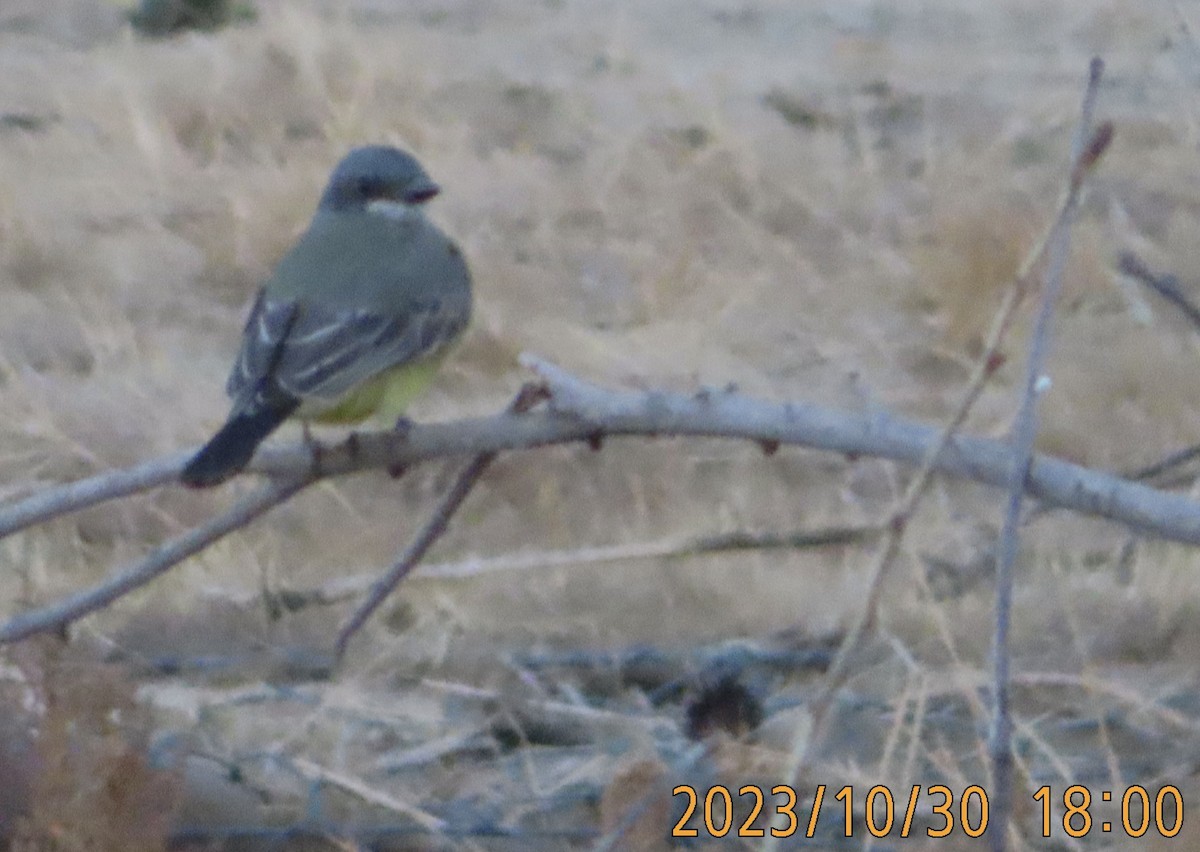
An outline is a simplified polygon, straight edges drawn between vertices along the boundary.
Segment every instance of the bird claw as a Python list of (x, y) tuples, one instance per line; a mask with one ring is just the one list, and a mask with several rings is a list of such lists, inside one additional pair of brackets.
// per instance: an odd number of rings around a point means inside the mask
[(310, 457), (311, 470), (314, 475), (319, 475), (321, 468), (322, 459), (325, 449), (320, 442), (315, 439), (312, 435), (308, 421), (301, 421), (302, 433), (302, 442), (309, 451)]
[[(406, 416), (399, 416), (395, 422), (393, 429), (394, 432), (404, 438), (406, 438), (414, 426), (414, 421)], [(387, 472), (391, 478), (398, 479), (406, 473), (408, 466), (404, 464), (394, 464), (387, 467)]]

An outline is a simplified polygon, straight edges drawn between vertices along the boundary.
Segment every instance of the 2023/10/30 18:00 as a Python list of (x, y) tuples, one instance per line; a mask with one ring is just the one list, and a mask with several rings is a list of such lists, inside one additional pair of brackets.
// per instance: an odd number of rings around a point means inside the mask
[[(734, 793), (720, 784), (699, 792), (692, 784), (675, 786), (672, 795), (683, 798), (683, 811), (672, 830), (672, 837), (729, 837), (792, 837), (802, 830), (805, 837), (814, 838), (822, 808), (828, 797), (841, 816), (839, 827), (846, 838), (853, 837), (856, 827), (854, 807), (858, 801), (853, 785), (845, 785), (829, 796), (826, 785), (818, 784), (803, 806), (794, 788), (779, 784), (768, 791), (757, 785), (744, 785), (737, 791), (736, 812)], [(1072, 785), (1057, 798), (1049, 786), (1040, 787), (1032, 796), (1041, 807), (1043, 837), (1051, 837), (1057, 828), (1070, 837), (1079, 839), (1090, 834), (1119, 832), (1131, 837), (1142, 837), (1150, 833), (1169, 838), (1178, 835), (1183, 825), (1183, 798), (1179, 788), (1169, 784), (1153, 791), (1139, 785), (1128, 786), (1119, 797), (1107, 790), (1094, 794), (1084, 785)], [(898, 829), (900, 838), (911, 836), (923, 797), (931, 824), (922, 830), (928, 837), (943, 838), (957, 830), (971, 838), (981, 837), (988, 827), (989, 806), (987, 792), (978, 785), (968, 786), (957, 799), (951, 789), (943, 785), (913, 786), (901, 804), (903, 812), (897, 814), (897, 801), (889, 788), (878, 784), (867, 791), (863, 802), (862, 829), (875, 838), (887, 837)], [(1119, 802), (1119, 814), (1104, 814), (1100, 803)], [(1055, 811), (1056, 798), (1062, 801), (1061, 811)], [(1101, 816), (1113, 816), (1117, 821), (1097, 819)]]

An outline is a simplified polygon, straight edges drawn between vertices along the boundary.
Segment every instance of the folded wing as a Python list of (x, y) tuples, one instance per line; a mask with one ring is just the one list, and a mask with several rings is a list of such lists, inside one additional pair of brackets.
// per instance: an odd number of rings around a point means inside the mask
[(237, 401), (255, 393), (265, 379), (285, 393), (298, 399), (337, 400), (358, 384), (391, 367), (433, 355), (462, 332), (468, 316), (436, 300), (409, 301), (403, 316), (386, 316), (366, 310), (346, 310), (297, 300), (272, 300), (261, 294), (247, 321), (240, 352), (227, 383), (227, 393)]

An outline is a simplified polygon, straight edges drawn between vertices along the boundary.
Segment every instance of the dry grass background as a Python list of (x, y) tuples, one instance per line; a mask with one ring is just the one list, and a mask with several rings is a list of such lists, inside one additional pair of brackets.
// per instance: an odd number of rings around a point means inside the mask
[[(4, 0), (0, 24), (0, 498), (198, 444), (226, 414), (222, 387), (251, 292), (307, 220), (330, 167), (351, 145), (384, 140), (412, 149), (446, 190), (431, 213), (463, 246), (476, 274), (477, 314), (467, 340), (412, 416), (431, 420), (496, 410), (523, 379), (514, 357), (528, 348), (597, 381), (629, 386), (737, 385), (749, 393), (936, 419), (948, 414), (1002, 288), (1054, 206), (1088, 57), (1109, 63), (1099, 109), (1118, 129), (1077, 227), (1040, 447), (1091, 466), (1133, 467), (1200, 439), (1200, 374), (1195, 330), (1113, 273), (1116, 251), (1129, 247), (1189, 280), (1199, 258), (1200, 46), (1182, 35), (1171, 3), (1005, 0), (996, 3), (744, 2), (262, 2), (256, 24), (153, 42), (131, 35), (115, 7), (76, 0)], [(174, 825), (406, 824), (410, 804), (452, 821), (455, 831), (392, 835), (389, 848), (564, 848), (611, 826), (653, 779), (744, 783), (777, 779), (819, 673), (750, 667), (743, 678), (766, 704), (764, 725), (681, 775), (658, 728), (682, 725), (684, 697), (707, 677), (702, 651), (733, 641), (778, 649), (820, 648), (855, 616), (867, 555), (857, 547), (765, 552), (410, 579), (332, 683), (289, 682), (277, 651), (329, 644), (341, 609), (272, 615), (257, 591), (311, 585), (386, 565), (454, 470), (431, 466), (395, 483), (382, 476), (347, 479), (308, 494), (77, 629), (78, 647), (3, 650), (0, 832), (32, 797), (23, 843), (32, 848), (154, 848), (163, 841), (137, 815), (175, 800)], [(1200, 795), (1200, 594), (1191, 550), (1143, 541), (1122, 561), (1123, 531), (1053, 513), (1030, 525), (1020, 569), (1015, 629), (1022, 759), (1038, 784), (1177, 784)], [(432, 555), (435, 561), (627, 543), (733, 529), (782, 531), (878, 519), (908, 475), (890, 464), (704, 442), (624, 442), (501, 458)], [(995, 493), (942, 481), (914, 524), (878, 629), (807, 783), (982, 784), (980, 690), (987, 663), (990, 590), (981, 561), (1001, 513)], [(229, 503), (234, 488), (199, 494), (173, 489), (82, 514), (0, 542), (0, 614), (89, 583)], [(1003, 435), (1023, 355), (1019, 328), (1006, 366), (968, 428)], [(656, 848), (671, 821), (660, 799), (620, 848)], [(638, 646), (667, 655), (646, 672), (601, 661)], [(594, 666), (546, 666), (530, 654), (594, 653)], [(161, 659), (239, 660), (164, 675)], [(516, 842), (484, 836), (495, 825), (515, 830)]]

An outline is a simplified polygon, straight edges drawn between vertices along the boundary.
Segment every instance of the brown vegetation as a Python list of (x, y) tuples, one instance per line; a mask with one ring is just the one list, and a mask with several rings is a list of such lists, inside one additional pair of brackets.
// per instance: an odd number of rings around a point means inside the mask
[[(480, 306), (470, 335), (413, 415), (419, 421), (497, 410), (524, 378), (515, 354), (532, 349), (604, 384), (692, 389), (735, 382), (749, 393), (939, 420), (953, 406), (1007, 279), (1055, 207), (1086, 58), (1100, 52), (1109, 64), (1101, 105), (1118, 134), (1082, 210), (1056, 331), (1039, 448), (1095, 467), (1132, 468), (1198, 439), (1200, 387), (1195, 329), (1114, 272), (1117, 251), (1130, 247), (1188, 281), (1200, 243), (1196, 159), (1200, 50), (1166, 4), (931, 3), (909, 12), (852, 4), (545, 3), (261, 3), (256, 23), (151, 42), (130, 35), (117, 8), (72, 0), (11, 0), (0, 16), (0, 499), (199, 443), (226, 414), (221, 390), (248, 297), (309, 215), (328, 169), (351, 144), (385, 140), (414, 150), (445, 189), (431, 214), (461, 242), (475, 272)], [(584, 846), (617, 829), (649, 845), (673, 783), (775, 783), (838, 634), (856, 617), (867, 558), (856, 544), (502, 570), (455, 579), (426, 568), (404, 585), (331, 683), (299, 682), (296, 648), (328, 647), (343, 608), (280, 606), (279, 589), (309, 588), (384, 565), (446, 487), (454, 468), (430, 465), (398, 481), (368, 475), (321, 486), (75, 630), (78, 646), (0, 649), (0, 769), (0, 831), (20, 809), (19, 848), (155, 848), (175, 828), (288, 826), (308, 817), (404, 848), (507, 847), (483, 828), (512, 828), (515, 848)], [(1023, 770), (1054, 787), (1180, 784), (1191, 805), (1200, 750), (1196, 658), (1200, 605), (1191, 551), (1056, 513), (1030, 523), (1017, 573), (1015, 695)], [(431, 557), (434, 562), (641, 542), (739, 529), (784, 531), (876, 521), (909, 475), (888, 463), (697, 441), (570, 448), (498, 459)], [(983, 784), (981, 686), (988, 663), (989, 552), (1000, 517), (998, 495), (967, 483), (939, 482), (909, 530), (877, 627), (834, 711), (827, 741), (801, 784)], [(92, 510), (0, 541), (0, 615), (82, 586), (229, 503), (238, 486), (204, 495), (174, 489)], [(757, 730), (713, 733), (702, 748), (683, 735), (696, 700), (732, 660), (764, 708)], [(967, 430), (997, 436), (1010, 425), (1028, 318)], [(179, 734), (182, 756), (156, 769), (154, 741)], [(154, 822), (179, 793), (175, 822)]]

